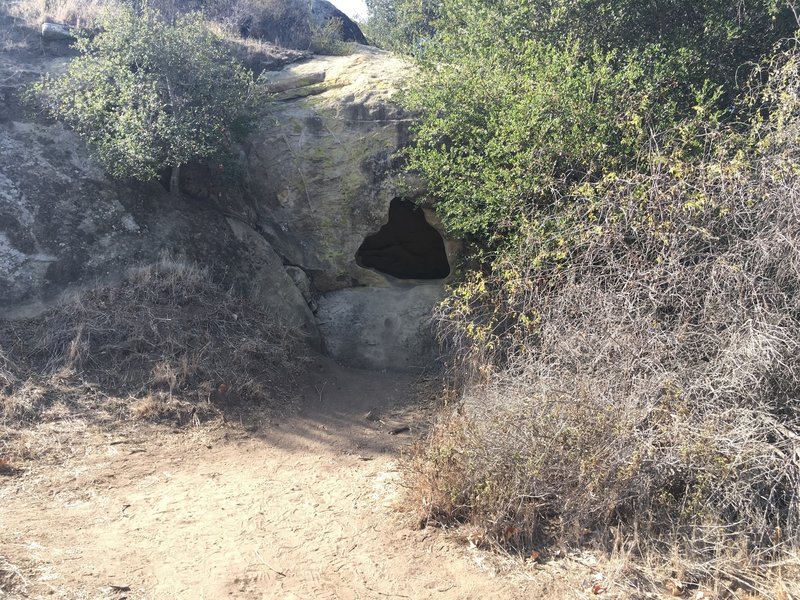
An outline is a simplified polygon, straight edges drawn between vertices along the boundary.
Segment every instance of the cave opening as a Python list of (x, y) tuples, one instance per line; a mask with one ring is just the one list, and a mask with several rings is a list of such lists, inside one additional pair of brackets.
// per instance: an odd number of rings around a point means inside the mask
[(390, 203), (388, 222), (375, 234), (367, 237), (356, 254), (357, 265), (367, 268), (371, 268), (388, 275), (401, 279), (445, 279), (450, 273), (450, 267), (446, 252), (443, 238), (436, 229), (427, 222), (424, 212), (412, 202), (397, 198)]

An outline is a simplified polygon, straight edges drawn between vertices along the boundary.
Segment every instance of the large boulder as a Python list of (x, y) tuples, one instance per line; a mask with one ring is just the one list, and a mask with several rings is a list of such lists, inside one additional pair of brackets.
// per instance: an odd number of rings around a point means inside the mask
[(317, 26), (324, 26), (334, 19), (340, 23), (342, 40), (354, 42), (365, 45), (368, 43), (363, 33), (357, 24), (346, 15), (327, 0), (312, 0), (311, 5), (311, 14)]
[(334, 291), (320, 296), (317, 316), (326, 351), (335, 359), (350, 366), (367, 369), (405, 371), (421, 369), (434, 363), (438, 355), (431, 331), (431, 309), (444, 297), (442, 286), (434, 284), (388, 287), (363, 287)]
[(76, 39), (71, 30), (67, 25), (59, 24), (60, 23), (44, 22), (41, 27), (41, 36), (44, 41), (74, 41)]

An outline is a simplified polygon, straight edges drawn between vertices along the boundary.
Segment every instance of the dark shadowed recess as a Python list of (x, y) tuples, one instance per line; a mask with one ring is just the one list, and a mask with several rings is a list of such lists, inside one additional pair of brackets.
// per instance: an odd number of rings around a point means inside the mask
[(367, 268), (371, 268), (400, 279), (444, 279), (451, 273), (442, 236), (427, 222), (423, 211), (412, 202), (400, 199), (393, 199), (390, 205), (388, 222), (375, 234), (366, 238), (356, 254), (357, 265)]

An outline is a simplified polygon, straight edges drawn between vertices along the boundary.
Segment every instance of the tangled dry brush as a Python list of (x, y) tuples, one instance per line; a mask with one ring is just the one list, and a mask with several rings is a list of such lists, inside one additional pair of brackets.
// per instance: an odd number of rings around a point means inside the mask
[(707, 133), (703, 160), (685, 161), (661, 155), (651, 156), (649, 175), (611, 176), (560, 202), (549, 218), (535, 223), (519, 254), (457, 290), (438, 316), (443, 337), (451, 346), (456, 371), (471, 373), (456, 411), (436, 425), (414, 460), (416, 497), (426, 517), (436, 522), (476, 522), (500, 541), (520, 549), (558, 544), (575, 547), (590, 543), (633, 556), (689, 583), (713, 582), (718, 591), (745, 589), (768, 596), (798, 595), (797, 554), (800, 544), (800, 168), (800, 80), (797, 53), (789, 52), (773, 64), (768, 86), (759, 88), (756, 98), (772, 115), (747, 128), (745, 153), (728, 128)]
[(305, 345), (299, 334), (278, 323), (265, 311), (217, 284), (207, 270), (181, 260), (165, 258), (156, 264), (132, 269), (120, 283), (88, 291), (32, 319), (0, 322), (0, 426), (14, 429), (41, 421), (57, 405), (74, 415), (89, 416), (95, 421), (120, 420), (132, 417), (186, 421), (187, 415), (199, 419), (251, 406), (260, 409), (279, 409), (290, 395), (291, 381), (303, 360)]

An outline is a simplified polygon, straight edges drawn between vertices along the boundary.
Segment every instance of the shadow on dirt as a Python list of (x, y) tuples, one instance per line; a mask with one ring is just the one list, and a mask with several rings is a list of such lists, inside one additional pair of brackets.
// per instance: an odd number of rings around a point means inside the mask
[(306, 448), (310, 443), (325, 444), (346, 453), (358, 454), (366, 459), (373, 454), (395, 454), (399, 448), (417, 438), (426, 429), (429, 418), (429, 399), (436, 378), (420, 374), (355, 370), (337, 366), (331, 359), (317, 358), (309, 366), (301, 382), (302, 400), (299, 411), (284, 422), (259, 430), (255, 436), (267, 443), (289, 450)]
[[(208, 272), (191, 264), (165, 258), (155, 265), (134, 269), (118, 284), (94, 289), (35, 318), (0, 322), (0, 417), (5, 441), (21, 437), (19, 432), (49, 423), (78, 421), (110, 433), (142, 421), (178, 433), (198, 427), (222, 426), (232, 435), (258, 439), (288, 449), (321, 442), (353, 453), (393, 453), (408, 435), (417, 433), (424, 418), (421, 411), (410, 408), (426, 388), (421, 377), (410, 374), (361, 371), (342, 368), (326, 358), (311, 357), (301, 335), (278, 323), (262, 309), (212, 284)], [(0, 445), (0, 452), (14, 455)]]

